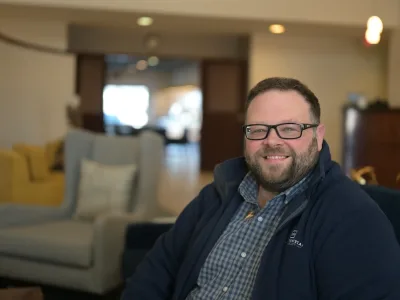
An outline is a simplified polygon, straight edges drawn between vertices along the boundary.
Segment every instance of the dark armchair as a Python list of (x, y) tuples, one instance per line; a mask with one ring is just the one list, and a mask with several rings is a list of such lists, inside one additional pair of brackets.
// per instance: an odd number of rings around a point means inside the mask
[(372, 199), (374, 199), (381, 209), (386, 215), (391, 222), (395, 231), (397, 238), (400, 244), (400, 190), (392, 189), (377, 185), (361, 185), (362, 189), (366, 191)]
[(172, 218), (169, 220), (161, 220), (158, 222), (154, 222), (131, 224), (126, 228), (125, 240), (125, 244), (122, 261), (122, 275), (125, 282), (134, 272), (137, 266), (153, 246), (157, 239), (166, 232), (173, 226), (175, 220)]

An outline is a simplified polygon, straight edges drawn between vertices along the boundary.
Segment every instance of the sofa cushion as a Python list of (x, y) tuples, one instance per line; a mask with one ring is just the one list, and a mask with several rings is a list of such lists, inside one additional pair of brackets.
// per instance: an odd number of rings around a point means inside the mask
[(42, 261), (46, 263), (66, 265), (67, 266), (87, 268), (92, 265), (93, 226), (91, 223), (80, 222), (69, 220), (66, 220), (28, 226), (6, 228), (0, 229), (0, 254), (37, 261)]
[(86, 159), (82, 159), (79, 188), (76, 211), (73, 218), (91, 220), (95, 219), (98, 215), (111, 212), (116, 213), (124, 213), (128, 211), (131, 198), (134, 191), (135, 176), (137, 171), (136, 164), (116, 165), (107, 165)]
[(15, 151), (24, 156), (27, 161), (29, 167), (31, 180), (34, 181), (42, 181), (48, 179), (50, 174), (50, 170), (48, 166), (47, 154), (45, 148), (39, 146), (19, 144), (15, 144), (13, 147), (14, 151)]

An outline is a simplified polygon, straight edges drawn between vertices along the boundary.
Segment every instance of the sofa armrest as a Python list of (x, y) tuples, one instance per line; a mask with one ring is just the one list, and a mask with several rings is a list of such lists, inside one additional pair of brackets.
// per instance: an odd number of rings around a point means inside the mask
[(94, 223), (94, 242), (93, 246), (94, 256), (94, 268), (93, 273), (96, 278), (95, 279), (96, 289), (101, 290), (114, 287), (121, 283), (122, 283), (121, 268), (122, 256), (125, 240), (125, 236), (127, 225), (131, 223), (142, 222), (144, 220), (139, 218), (134, 214), (114, 214), (110, 213), (97, 217)]
[(64, 207), (48, 207), (33, 205), (6, 204), (1, 204), (0, 207), (0, 228), (31, 225), (41, 223), (57, 220), (69, 218), (68, 210)]
[(134, 213), (118, 214), (109, 213), (97, 217), (94, 223), (94, 242), (93, 246), (94, 256), (94, 268), (93, 272), (95, 279), (96, 289), (106, 291), (107, 288), (111, 288), (116, 286), (122, 282), (122, 261), (126, 240), (126, 236), (128, 225), (133, 224), (152, 224), (156, 225), (159, 224), (174, 223), (177, 218), (157, 218), (150, 220), (146, 220)]

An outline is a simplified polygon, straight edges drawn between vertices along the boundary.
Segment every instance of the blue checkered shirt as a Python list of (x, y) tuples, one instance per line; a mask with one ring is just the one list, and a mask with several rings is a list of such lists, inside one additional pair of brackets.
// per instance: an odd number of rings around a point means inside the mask
[[(276, 230), (287, 205), (293, 197), (306, 189), (310, 176), (304, 178), (294, 186), (270, 200), (264, 207), (260, 208), (257, 200), (258, 190), (258, 184), (252, 175), (248, 173), (239, 186), (239, 191), (244, 200), (207, 258), (200, 272), (197, 282), (197, 286), (185, 300), (202, 300), (225, 299), (246, 300), (250, 299), (263, 252)], [(245, 219), (251, 210), (255, 213), (254, 217)]]

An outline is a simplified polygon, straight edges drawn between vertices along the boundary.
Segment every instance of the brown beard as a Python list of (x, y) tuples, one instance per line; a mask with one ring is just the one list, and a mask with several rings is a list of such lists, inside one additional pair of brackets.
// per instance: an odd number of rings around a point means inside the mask
[[(316, 137), (313, 137), (307, 150), (303, 153), (297, 153), (292, 149), (285, 150), (282, 148), (278, 148), (266, 147), (256, 152), (252, 157), (245, 150), (245, 157), (248, 168), (258, 183), (260, 185), (267, 191), (278, 193), (286, 190), (297, 183), (313, 169), (317, 162), (319, 156), (318, 145)], [(278, 178), (272, 178), (272, 176), (268, 178), (263, 174), (262, 166), (257, 162), (257, 158), (266, 156), (268, 155), (276, 155), (289, 156), (292, 158), (292, 162), (290, 166), (286, 168)], [(274, 166), (271, 166), (272, 170), (273, 171)]]

